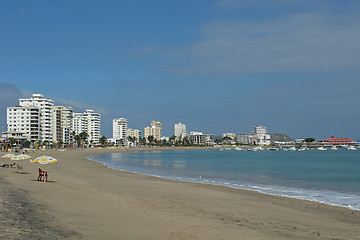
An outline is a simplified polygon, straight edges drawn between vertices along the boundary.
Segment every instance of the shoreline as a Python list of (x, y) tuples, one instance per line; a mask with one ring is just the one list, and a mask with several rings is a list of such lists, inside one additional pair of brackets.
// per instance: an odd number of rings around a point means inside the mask
[[(185, 178), (181, 179), (169, 176), (162, 176), (133, 171), (119, 168), (113, 168), (101, 162), (89, 158), (96, 155), (92, 155), (88, 156), (85, 156), (88, 160), (96, 162), (101, 164), (108, 168), (125, 172), (130, 173), (148, 176), (155, 177), (161, 179), (167, 180), (176, 181), (187, 183), (195, 183), (213, 185), (227, 187), (233, 189), (237, 189), (241, 190), (252, 191), (262, 194), (268, 195), (288, 198), (306, 201), (323, 204), (331, 206), (339, 207), (347, 209), (354, 211), (360, 211), (360, 209), (353, 208), (351, 205), (346, 206), (345, 204), (338, 204), (329, 202), (325, 202), (320, 200), (311, 199), (310, 200), (311, 196), (301, 198), (296, 196), (292, 196), (283, 194), (284, 195), (274, 193), (266, 192), (259, 190), (243, 187), (238, 187), (231, 184), (227, 184), (219, 182), (218, 183), (212, 182), (213, 183), (203, 181), (195, 180), (197, 179), (191, 180)], [(139, 151), (174, 151), (179, 150), (177, 151), (190, 150), (219, 150), (216, 148), (210, 148), (212, 147), (204, 148), (184, 148), (180, 149), (175, 147), (173, 148), (144, 148)], [(138, 151), (135, 149), (130, 151), (118, 151), (120, 152), (129, 153)], [(302, 190), (304, 189), (292, 188), (291, 187), (292, 191), (297, 190)], [(332, 193), (337, 194), (337, 191)]]
[[(0, 169), (0, 176), (4, 181), (2, 190), (8, 189), (21, 192), (25, 200), (30, 202), (30, 208), (40, 212), (40, 216), (50, 216), (49, 226), (50, 232), (60, 232), (58, 239), (239, 239), (239, 235), (246, 239), (360, 239), (360, 212), (353, 210), (309, 201), (259, 193), (254, 191), (230, 188), (225, 186), (170, 180), (112, 169), (100, 163), (87, 159), (87, 156), (124, 151), (121, 149), (89, 149), (85, 150), (67, 150), (63, 151), (47, 150), (29, 154), (34, 157), (45, 154), (58, 158), (57, 164), (43, 166), (49, 173), (49, 182), (36, 182), (38, 165), (28, 162), (22, 162), (29, 174), (16, 174), (14, 169)], [(4, 195), (1, 196), (1, 212), (14, 206), (4, 204)], [(40, 239), (31, 237), (26, 239)], [(67, 236), (61, 235), (67, 232)]]

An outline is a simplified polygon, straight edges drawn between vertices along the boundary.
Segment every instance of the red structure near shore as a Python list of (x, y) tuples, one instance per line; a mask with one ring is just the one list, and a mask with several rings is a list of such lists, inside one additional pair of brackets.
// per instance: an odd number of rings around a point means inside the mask
[(354, 145), (355, 143), (352, 139), (348, 138), (336, 138), (332, 136), (332, 137), (322, 140), (321, 143), (324, 145)]

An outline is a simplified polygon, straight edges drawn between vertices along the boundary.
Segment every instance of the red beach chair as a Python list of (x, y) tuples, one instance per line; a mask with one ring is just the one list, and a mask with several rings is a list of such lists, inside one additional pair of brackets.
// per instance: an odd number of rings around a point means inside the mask
[(37, 181), (44, 181), (45, 172), (39, 168), (39, 175)]

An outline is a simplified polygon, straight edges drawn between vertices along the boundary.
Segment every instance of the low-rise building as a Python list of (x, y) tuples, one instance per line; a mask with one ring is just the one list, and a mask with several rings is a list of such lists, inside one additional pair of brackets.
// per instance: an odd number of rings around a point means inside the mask
[(257, 141), (256, 134), (254, 133), (239, 133), (241, 134), (236, 134), (235, 140), (237, 144), (238, 143), (245, 145), (255, 145)]
[(236, 140), (236, 134), (234, 133), (223, 133), (222, 136), (222, 138), (230, 138), (232, 140)]
[(352, 139), (343, 137), (341, 138), (336, 138), (332, 136), (332, 137), (325, 139), (321, 141), (321, 144), (327, 146), (332, 146), (336, 145), (339, 146), (352, 145), (356, 144)]
[(203, 134), (202, 132), (198, 132), (192, 131), (191, 133), (190, 131), (189, 139), (192, 143), (197, 144), (210, 145), (214, 145), (214, 139), (213, 134)]

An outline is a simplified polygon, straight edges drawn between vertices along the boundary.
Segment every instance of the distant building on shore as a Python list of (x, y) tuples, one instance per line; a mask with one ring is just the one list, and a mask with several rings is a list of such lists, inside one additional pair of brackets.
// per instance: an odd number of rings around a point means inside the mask
[(71, 135), (72, 127), (73, 110), (71, 107), (59, 106), (54, 106), (53, 109), (53, 122), (52, 120), (53, 128), (52, 126), (53, 132), (53, 142), (55, 142), (70, 143), (72, 139), (72, 133)]
[(188, 135), (186, 129), (186, 125), (179, 122), (180, 123), (174, 124), (174, 136), (179, 139), (183, 139), (184, 138)]
[(236, 137), (236, 134), (234, 133), (223, 133), (222, 136), (222, 138), (232, 138), (230, 139), (235, 141)]
[(128, 120), (124, 118), (116, 118), (118, 119), (113, 119), (113, 140), (116, 146), (127, 146), (128, 144)]
[(83, 113), (74, 113), (73, 116), (73, 130), (76, 136), (82, 132), (87, 132), (88, 134), (88, 140), (92, 145), (96, 145), (100, 143), (101, 117), (100, 113), (96, 113), (92, 110), (87, 110)]
[(235, 139), (236, 143), (239, 143), (245, 145), (260, 145), (264, 146), (272, 144), (271, 143), (270, 139), (271, 139), (270, 135), (269, 135), (266, 127), (262, 126), (255, 126), (255, 131), (251, 133), (243, 133), (237, 134), (235, 135)]
[(127, 135), (135, 140), (136, 141), (132, 143), (135, 144), (135, 145), (139, 143), (141, 136), (141, 131), (137, 129), (132, 129), (128, 128)]
[(336, 138), (332, 136), (332, 137), (325, 139), (319, 142), (323, 145), (326, 145), (331, 146), (335, 145), (339, 146), (352, 145), (356, 144), (352, 139), (343, 137), (344, 138)]
[(238, 143), (245, 145), (256, 145), (256, 134), (254, 133), (239, 133), (241, 134), (236, 134), (235, 140), (237, 144)]
[(259, 145), (270, 145), (270, 135), (268, 133), (267, 127), (261, 126), (255, 126), (256, 142)]
[(157, 121), (153, 121), (152, 120), (151, 125), (152, 126), (144, 128), (144, 137), (148, 142), (148, 137), (151, 136), (153, 136), (156, 141), (161, 141), (162, 130), (162, 126), (161, 122)]
[(49, 99), (44, 98), (42, 94), (33, 94), (31, 98), (27, 99), (19, 99), (19, 106), (9, 107), (7, 109), (7, 122), (8, 132), (17, 132), (22, 134), (24, 138), (32, 142), (39, 141), (48, 141), (50, 144), (53, 140), (53, 118), (52, 109), (54, 105), (54, 101)]
[(190, 131), (189, 139), (192, 143), (196, 144), (213, 145), (214, 143), (214, 139), (213, 134), (204, 134), (201, 132)]

